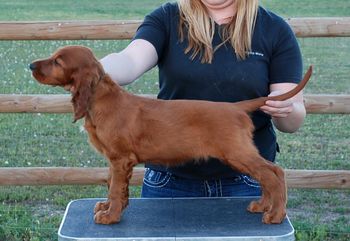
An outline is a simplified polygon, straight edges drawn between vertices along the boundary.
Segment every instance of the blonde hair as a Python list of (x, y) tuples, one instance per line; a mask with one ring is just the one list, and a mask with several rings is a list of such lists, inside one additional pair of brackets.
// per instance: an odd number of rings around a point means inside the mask
[(220, 45), (213, 47), (212, 42), (215, 30), (215, 22), (210, 18), (205, 6), (200, 0), (178, 0), (178, 4), (180, 12), (179, 34), (181, 43), (185, 38), (185, 32), (187, 32), (188, 45), (185, 51), (186, 54), (192, 51), (191, 59), (193, 59), (200, 54), (202, 63), (210, 63), (212, 62), (214, 51), (227, 42), (230, 42), (238, 59), (246, 59), (247, 53), (251, 51), (251, 44), (258, 8), (258, 0), (236, 0), (236, 7), (237, 11), (236, 15), (232, 21), (224, 26), (221, 34), (223, 41)]

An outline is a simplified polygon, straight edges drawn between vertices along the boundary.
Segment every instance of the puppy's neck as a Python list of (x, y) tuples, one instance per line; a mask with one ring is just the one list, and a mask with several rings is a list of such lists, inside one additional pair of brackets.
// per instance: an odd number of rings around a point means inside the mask
[(88, 101), (87, 108), (87, 115), (90, 119), (90, 120), (95, 126), (98, 122), (101, 113), (106, 113), (110, 112), (112, 107), (116, 112), (120, 103), (124, 100), (128, 93), (110, 78), (108, 74), (106, 74), (101, 77), (99, 81), (95, 83), (92, 87), (92, 94)]
[(94, 100), (96, 100), (113, 94), (113, 98), (120, 98), (123, 96), (128, 94), (125, 90), (112, 80), (108, 74), (104, 74), (100, 79), (93, 87), (93, 96)]
[(113, 81), (109, 75), (105, 73), (101, 78), (99, 82), (99, 83), (105, 87), (110, 88), (112, 90), (121, 90), (119, 91), (125, 92), (125, 90), (117, 83)]

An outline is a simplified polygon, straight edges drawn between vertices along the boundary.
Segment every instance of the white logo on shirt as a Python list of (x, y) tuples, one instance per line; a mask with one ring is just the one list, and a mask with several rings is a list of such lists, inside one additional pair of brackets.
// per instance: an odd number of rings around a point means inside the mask
[(249, 53), (248, 51), (248, 55), (260, 56), (262, 57), (265, 55), (262, 53), (258, 52), (254, 52), (250, 51)]

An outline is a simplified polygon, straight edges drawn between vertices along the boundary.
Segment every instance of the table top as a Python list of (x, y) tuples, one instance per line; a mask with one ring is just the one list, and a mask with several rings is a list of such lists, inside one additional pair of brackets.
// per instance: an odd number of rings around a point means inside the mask
[(105, 199), (81, 199), (70, 202), (67, 207), (65, 214), (58, 232), (59, 241), (84, 240), (90, 241), (117, 240), (171, 241), (176, 240), (190, 241), (193, 240), (202, 241), (257, 240), (294, 240), (294, 230), (288, 218), (288, 217), (280, 224), (267, 225), (262, 223), (262, 214), (255, 214), (249, 213), (246, 209), (249, 203), (254, 198), (185, 198), (163, 199), (153, 199), (138, 198), (129, 200), (129, 205), (123, 214), (120, 223), (116, 224), (108, 225), (95, 224), (93, 218), (93, 211), (95, 203)]

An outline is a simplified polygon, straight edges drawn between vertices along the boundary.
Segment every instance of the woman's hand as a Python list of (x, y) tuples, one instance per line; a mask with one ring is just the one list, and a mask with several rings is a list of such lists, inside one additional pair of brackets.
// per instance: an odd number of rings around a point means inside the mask
[[(300, 92), (291, 98), (284, 101), (271, 101), (273, 100), (266, 101), (265, 105), (260, 108), (263, 112), (272, 116), (273, 123), (278, 130), (283, 132), (292, 133), (298, 130), (302, 124), (304, 120), (306, 113), (305, 107), (303, 101), (303, 94), (304, 93)], [(285, 93), (294, 88), (297, 84), (289, 83), (279, 83), (277, 84), (273, 84), (269, 87), (271, 92), (269, 96), (274, 96), (279, 95)]]
[[(267, 114), (271, 115), (273, 117), (278, 118), (282, 118), (287, 117), (292, 111), (293, 113), (294, 106), (294, 102), (293, 98), (282, 101), (271, 101), (273, 100), (266, 101), (265, 105), (260, 108), (261, 110)], [(268, 95), (271, 96), (276, 96), (284, 93), (284, 92), (280, 90), (275, 90), (277, 91), (273, 91)]]

